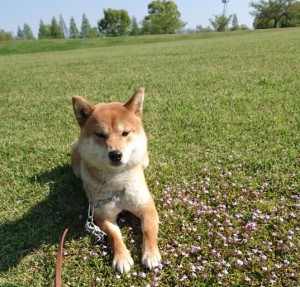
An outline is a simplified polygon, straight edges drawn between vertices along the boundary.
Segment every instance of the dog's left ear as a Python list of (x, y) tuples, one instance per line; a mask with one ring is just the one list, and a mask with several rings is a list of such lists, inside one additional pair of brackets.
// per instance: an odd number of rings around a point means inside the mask
[(142, 117), (143, 109), (143, 104), (144, 98), (145, 88), (141, 87), (140, 89), (139, 87), (131, 98), (124, 106), (131, 111), (141, 118)]

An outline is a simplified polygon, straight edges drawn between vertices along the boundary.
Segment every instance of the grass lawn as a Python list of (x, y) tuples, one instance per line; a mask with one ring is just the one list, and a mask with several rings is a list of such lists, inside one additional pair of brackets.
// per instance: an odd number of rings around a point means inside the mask
[(300, 76), (300, 30), (296, 28), (264, 31), (215, 33), (205, 35), (152, 37), (54, 42), (20, 42), (0, 43), (0, 134), (0, 286), (54, 286), (56, 255), (59, 238), (65, 227), (80, 217), (87, 215), (87, 202), (80, 182), (72, 173), (69, 162), (70, 146), (79, 133), (71, 105), (71, 96), (77, 94), (84, 96), (91, 102), (127, 101), (137, 87), (146, 86), (144, 125), (149, 139), (150, 167), (145, 171), (148, 184), (154, 196), (160, 218), (159, 244), (163, 257), (162, 265), (152, 272), (145, 270), (140, 263), (142, 237), (138, 220), (125, 213), (119, 217), (124, 238), (136, 264), (129, 274), (119, 275), (111, 268), (112, 254), (108, 244), (98, 244), (81, 228), (71, 231), (64, 248), (63, 277), (64, 286), (270, 286), (300, 286), (300, 179)]

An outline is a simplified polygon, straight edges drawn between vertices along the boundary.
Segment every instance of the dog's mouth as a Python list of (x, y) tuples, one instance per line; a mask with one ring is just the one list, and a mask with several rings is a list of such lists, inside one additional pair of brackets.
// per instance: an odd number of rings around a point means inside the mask
[(117, 166), (115, 167), (121, 166), (124, 164), (121, 162), (110, 162), (111, 167), (112, 166)]

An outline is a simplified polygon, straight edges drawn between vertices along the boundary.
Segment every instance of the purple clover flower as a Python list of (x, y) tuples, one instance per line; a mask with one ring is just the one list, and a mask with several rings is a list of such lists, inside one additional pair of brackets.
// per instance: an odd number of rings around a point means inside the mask
[(191, 254), (195, 253), (201, 249), (200, 247), (196, 246), (191, 246), (190, 251), (190, 253), (193, 253)]
[(248, 222), (245, 227), (246, 229), (247, 230), (252, 231), (256, 231), (257, 230), (256, 223), (254, 222)]
[(244, 265), (244, 262), (243, 261), (238, 259), (237, 262), (237, 267), (240, 267)]
[(267, 260), (267, 256), (263, 255), (261, 257), (262, 261), (266, 261)]
[(183, 275), (180, 280), (181, 282), (186, 280), (187, 279), (189, 278), (185, 275)]

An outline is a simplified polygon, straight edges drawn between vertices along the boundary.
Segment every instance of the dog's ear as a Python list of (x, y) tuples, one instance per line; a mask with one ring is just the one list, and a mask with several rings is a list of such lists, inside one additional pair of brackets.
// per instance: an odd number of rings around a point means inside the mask
[(139, 87), (131, 98), (124, 106), (131, 111), (141, 118), (142, 117), (143, 109), (143, 105), (145, 89), (142, 86), (140, 89)]
[(92, 113), (94, 111), (95, 107), (82, 97), (80, 96), (73, 96), (72, 99), (74, 112), (78, 123), (81, 128), (85, 123)]

